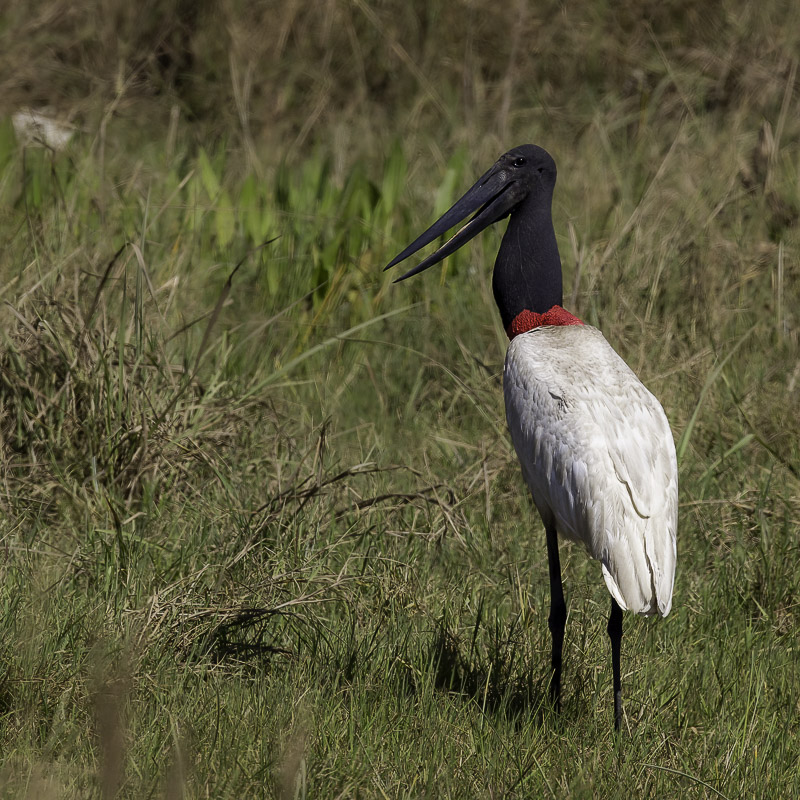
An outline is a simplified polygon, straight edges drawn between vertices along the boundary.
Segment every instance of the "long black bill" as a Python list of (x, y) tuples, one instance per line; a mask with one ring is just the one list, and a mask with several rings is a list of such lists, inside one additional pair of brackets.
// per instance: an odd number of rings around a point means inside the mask
[(516, 183), (509, 179), (508, 171), (495, 165), (476, 182), (446, 213), (392, 260), (384, 270), (387, 270), (410, 256), (460, 222), (470, 214), (477, 211), (474, 217), (449, 240), (415, 267), (398, 278), (394, 282), (400, 282), (427, 269), (444, 259), (489, 226), (505, 217), (521, 199), (514, 187)]

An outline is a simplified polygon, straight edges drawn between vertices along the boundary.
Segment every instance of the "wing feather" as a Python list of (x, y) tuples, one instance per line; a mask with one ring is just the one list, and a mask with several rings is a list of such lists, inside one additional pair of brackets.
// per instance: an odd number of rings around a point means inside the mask
[(666, 614), (670, 611), (676, 555), (677, 501), (677, 465), (673, 438), (663, 408), (596, 329), (589, 326), (542, 327), (515, 338), (509, 348), (503, 377), (507, 419), (513, 442), (536, 505), (546, 523), (553, 519), (561, 535), (583, 543), (592, 557), (600, 561), (608, 589), (622, 607), (644, 614)]

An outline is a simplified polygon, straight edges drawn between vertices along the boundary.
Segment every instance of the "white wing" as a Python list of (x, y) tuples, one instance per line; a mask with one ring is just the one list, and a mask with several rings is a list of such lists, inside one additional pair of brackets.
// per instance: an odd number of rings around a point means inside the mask
[(504, 373), (504, 391), (508, 426), (526, 480), (545, 524), (553, 520), (561, 534), (584, 543), (591, 556), (600, 561), (607, 587), (622, 608), (648, 615), (658, 613), (665, 617), (671, 607), (676, 555), (677, 501), (677, 464), (672, 434), (663, 408), (603, 337), (599, 331), (589, 326), (542, 327), (516, 337), (508, 348)]

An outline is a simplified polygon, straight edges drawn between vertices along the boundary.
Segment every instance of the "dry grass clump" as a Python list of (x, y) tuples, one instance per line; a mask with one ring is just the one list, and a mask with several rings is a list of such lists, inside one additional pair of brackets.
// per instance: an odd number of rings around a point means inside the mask
[(241, 408), (233, 408), (222, 387), (205, 385), (197, 375), (196, 362), (190, 364), (175, 339), (166, 348), (165, 320), (160, 319), (145, 267), (118, 264), (115, 256), (101, 279), (76, 273), (72, 287), (62, 281), (36, 289), (5, 310), (8, 323), (0, 356), (0, 426), (6, 502), (37, 503), (43, 511), (59, 508), (63, 499), (95, 494), (119, 505), (126, 515), (159, 500), (161, 494), (173, 487), (176, 475), (211, 467), (209, 454), (221, 452), (232, 442)]

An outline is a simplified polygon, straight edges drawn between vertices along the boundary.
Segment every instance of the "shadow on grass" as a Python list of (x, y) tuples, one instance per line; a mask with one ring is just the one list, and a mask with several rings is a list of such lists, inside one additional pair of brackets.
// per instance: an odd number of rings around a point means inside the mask
[[(452, 631), (445, 618), (438, 622), (427, 645), (415, 645), (412, 634), (393, 644), (387, 641), (390, 626), (385, 619), (375, 621), (369, 630), (360, 629), (353, 621), (348, 634), (334, 644), (314, 622), (299, 615), (280, 613), (268, 609), (242, 608), (239, 612), (209, 630), (196, 654), (203, 653), (218, 662), (233, 662), (258, 670), (267, 666), (277, 657), (282, 661), (304, 659), (303, 652), (337, 683), (354, 684), (374, 671), (393, 674), (395, 679), (384, 684), (385, 690), (410, 697), (421, 696), (430, 685), (437, 692), (476, 703), (482, 712), (521, 724), (541, 724), (551, 712), (545, 671), (529, 666), (523, 631), (515, 623), (482, 636), (478, 645), (478, 623), (469, 642)], [(276, 643), (286, 641), (286, 624), (292, 629), (298, 646), (293, 650)], [(386, 658), (392, 662), (386, 671)]]
[(286, 648), (268, 644), (264, 640), (269, 630), (269, 621), (280, 614), (269, 609), (243, 608), (233, 619), (220, 624), (207, 638), (207, 651), (211, 652), (217, 660), (223, 660), (227, 658), (263, 660), (273, 656), (293, 657), (292, 651)]
[(548, 694), (542, 678), (524, 663), (519, 633), (515, 637), (514, 624), (506, 637), (492, 636), (484, 653), (478, 654), (474, 640), (467, 645), (449, 630), (445, 622), (440, 621), (429, 648), (429, 663), (433, 671), (433, 682), (437, 690), (474, 700), (484, 712), (527, 723), (532, 717), (539, 726), (550, 709)]

